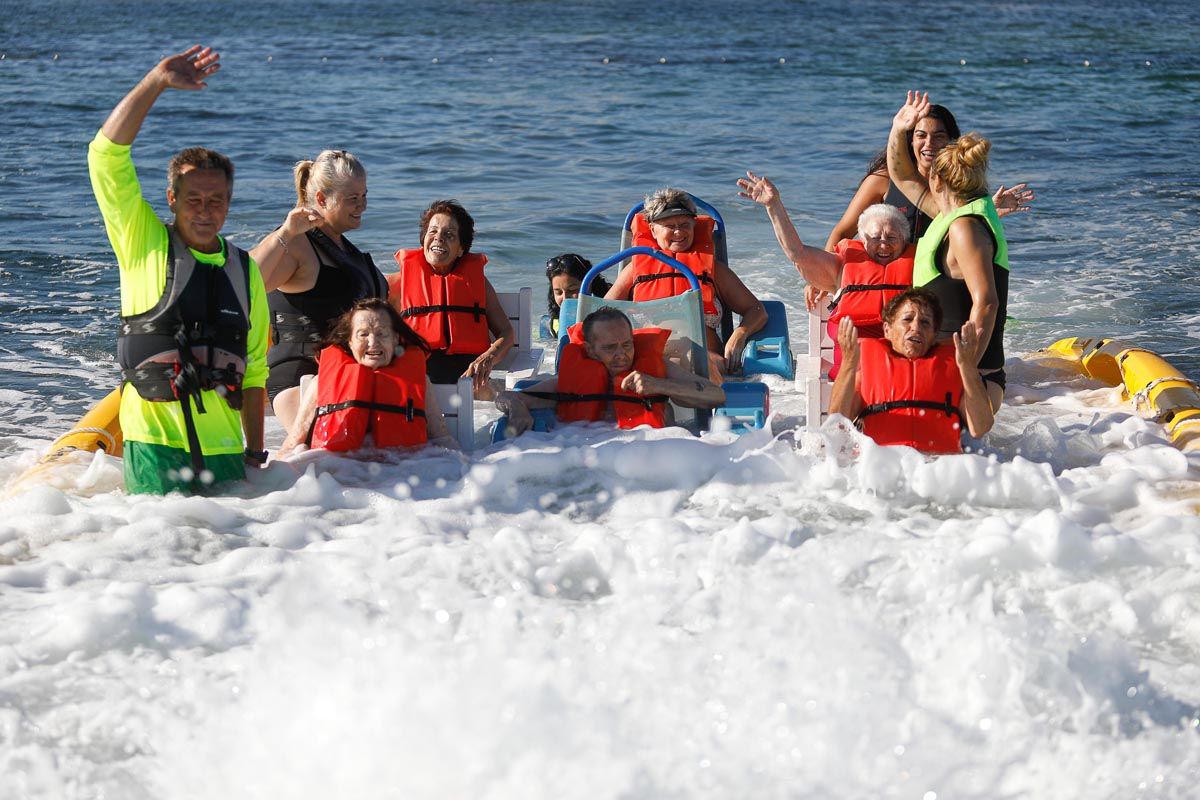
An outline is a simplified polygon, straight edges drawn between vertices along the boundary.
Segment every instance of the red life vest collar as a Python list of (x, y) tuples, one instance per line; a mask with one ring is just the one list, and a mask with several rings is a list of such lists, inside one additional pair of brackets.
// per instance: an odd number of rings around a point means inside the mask
[[(717, 312), (714, 298), (715, 286), (715, 245), (714, 238), (715, 220), (707, 216), (696, 216), (692, 245), (687, 251), (677, 252), (665, 250), (657, 243), (643, 214), (640, 212), (634, 215), (631, 225), (631, 241), (634, 246), (650, 247), (682, 263), (692, 271), (700, 283), (705, 313), (713, 314)], [(684, 276), (672, 267), (650, 256), (636, 255), (631, 261), (630, 267), (636, 274), (632, 296), (635, 301), (646, 301), (679, 295), (692, 288)]]
[(855, 421), (867, 435), (882, 445), (907, 445), (928, 453), (961, 452), (961, 433), (967, 424), (960, 410), (962, 386), (952, 344), (937, 345), (922, 358), (910, 359), (896, 353), (886, 339), (860, 339), (860, 390), (865, 406)]
[(671, 331), (655, 327), (633, 330), (635, 353), (630, 369), (614, 377), (610, 375), (603, 363), (587, 355), (582, 336), (582, 322), (568, 328), (569, 341), (564, 344), (559, 364), (558, 391), (551, 393), (528, 393), (534, 396), (546, 396), (557, 401), (556, 413), (560, 421), (598, 421), (605, 418), (608, 404), (612, 403), (619, 428), (626, 429), (646, 424), (659, 428), (665, 426), (667, 395), (641, 395), (621, 389), (621, 385), (627, 375), (636, 370), (661, 379), (666, 373), (663, 352)]
[(843, 260), (843, 265), (838, 293), (831, 307), (831, 322), (835, 323), (843, 317), (850, 317), (858, 328), (868, 328), (871, 335), (882, 336), (882, 308), (894, 297), (912, 287), (914, 246), (908, 245), (902, 254), (885, 265), (872, 260), (861, 241), (849, 238), (838, 243), (834, 251)]
[(486, 317), (487, 295), (487, 280), (484, 274), (487, 257), (480, 253), (467, 253), (460, 257), (451, 271), (445, 274), (436, 273), (428, 263), (422, 249), (398, 250), (395, 256), (400, 271), (389, 277), (389, 300), (409, 325), (434, 349), (449, 353), (479, 355), (492, 343)]
[(409, 347), (384, 368), (374, 369), (359, 364), (340, 347), (333, 346), (321, 351), (318, 377), (318, 407), (309, 438), (311, 446), (346, 452), (363, 446), (368, 429), (372, 434), (377, 447), (411, 446), (425, 443), (427, 436), (425, 420), (426, 356), (419, 348)]

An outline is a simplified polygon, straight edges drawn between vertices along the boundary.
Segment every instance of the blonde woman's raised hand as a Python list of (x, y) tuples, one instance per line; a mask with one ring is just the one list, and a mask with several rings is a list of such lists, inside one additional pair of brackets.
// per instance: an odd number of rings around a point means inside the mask
[(993, 196), (993, 201), (997, 211), (998, 215), (1002, 217), (1012, 213), (1030, 211), (1032, 202), (1036, 199), (1035, 192), (1023, 182), (1015, 185), (1009, 189), (1001, 185)]
[(312, 207), (300, 206), (291, 210), (280, 228), (280, 235), (285, 241), (289, 241), (323, 224), (325, 220), (320, 211)]

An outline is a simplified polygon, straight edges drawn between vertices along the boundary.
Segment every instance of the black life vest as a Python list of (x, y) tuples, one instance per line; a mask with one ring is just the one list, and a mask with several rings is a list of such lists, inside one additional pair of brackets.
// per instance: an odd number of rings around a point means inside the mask
[(249, 254), (225, 241), (226, 259), (224, 267), (198, 262), (172, 226), (168, 225), (167, 273), (163, 292), (157, 304), (145, 312), (122, 317), (118, 343), (118, 358), (123, 381), (131, 385), (145, 401), (172, 402), (190, 396), (196, 400), (197, 410), (204, 413), (200, 390), (219, 390), (233, 409), (241, 408), (241, 387), (246, 365), (250, 312)]
[(268, 354), (268, 366), (272, 368), (291, 361), (316, 359), (317, 350), (332, 323), (358, 300), (369, 297), (387, 298), (387, 282), (369, 255), (359, 250), (343, 236), (341, 249), (322, 231), (315, 229), (305, 233), (316, 254), (319, 266), (316, 280), (312, 288), (304, 292), (288, 293), (277, 290), (267, 293), (271, 318), (272, 346)]

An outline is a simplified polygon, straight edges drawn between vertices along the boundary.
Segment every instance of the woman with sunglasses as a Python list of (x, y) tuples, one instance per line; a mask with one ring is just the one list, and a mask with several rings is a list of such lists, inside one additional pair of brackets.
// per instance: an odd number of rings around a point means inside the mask
[[(863, 212), (873, 204), (884, 203), (897, 207), (905, 216), (908, 222), (911, 243), (918, 241), (933, 219), (921, 209), (921, 204), (910, 200), (889, 177), (886, 150), (874, 157), (854, 196), (826, 241), (825, 250), (832, 252), (837, 244), (844, 239), (853, 239), (858, 235), (857, 222)], [(954, 115), (943, 105), (931, 104), (928, 111), (915, 128), (906, 132), (906, 143), (920, 180), (928, 190), (928, 175), (934, 159), (941, 149), (960, 137), (960, 130)], [(1026, 183), (1019, 183), (1010, 188), (1000, 186), (993, 196), (993, 202), (1000, 216), (1031, 210), (1030, 204), (1035, 200), (1034, 191), (1028, 188)]]

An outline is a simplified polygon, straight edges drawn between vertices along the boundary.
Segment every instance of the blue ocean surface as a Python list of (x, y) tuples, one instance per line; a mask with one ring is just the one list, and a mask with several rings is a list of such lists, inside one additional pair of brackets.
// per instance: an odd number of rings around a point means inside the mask
[[(129, 2), (30, 0), (0, 11), (0, 799), (427, 798), (631, 800), (635, 798), (1193, 800), (1200, 768), (1200, 467), (1114, 389), (1026, 355), (1063, 336), (1107, 335), (1143, 344), (1200, 378), (1200, 158), (1200, 3), (718, 2)], [(294, 202), (290, 166), (328, 147), (353, 150), (368, 167), (370, 206), (353, 240), (386, 269), (395, 250), (417, 246), (419, 213), (435, 198), (458, 197), (473, 214), (496, 288), (545, 290), (544, 261), (567, 250), (598, 260), (617, 251), (625, 211), (655, 187), (679, 185), (717, 205), (728, 224), (731, 265), (760, 297), (785, 303), (795, 351), (807, 346), (802, 281), (780, 252), (763, 209), (737, 197), (734, 181), (748, 169), (774, 178), (806, 242), (822, 245), (887, 133), (907, 89), (922, 89), (992, 141), (992, 184), (1031, 182), (1037, 210), (1005, 219), (1011, 257), (1009, 396), (981, 449), (937, 458), (874, 444), (842, 423), (803, 426), (803, 389), (769, 375), (774, 426), (740, 435), (574, 425), (466, 453), (438, 447), (343, 457), (318, 450), (275, 461), (218, 497), (127, 495), (118, 457), (76, 452), (43, 469), (34, 465), (48, 443), (117, 383), (118, 272), (87, 181), (86, 148), (111, 108), (159, 59), (200, 41), (220, 49), (223, 67), (204, 92), (169, 92), (158, 101), (133, 148), (146, 198), (165, 216), (165, 163), (180, 148), (201, 143), (231, 155), (238, 173), (226, 234), (245, 248), (279, 225)]]
[(1029, 181), (1039, 193), (1035, 211), (1007, 220), (1013, 263), (1008, 352), (1027, 352), (1068, 334), (1126, 337), (1162, 353), (1191, 376), (1200, 373), (1200, 285), (1192, 277), (1199, 252), (1200, 162), (1194, 151), (1200, 138), (1200, 7), (1186, 2), (1114, 6), (1069, 0), (1049, 3), (722, 2), (675, 7), (629, 2), (386, 3), (382, 2), (249, 3), (57, 2), (14, 4), (0, 19), (0, 98), (5, 116), (0, 148), (0, 381), (13, 407), (0, 421), (0, 435), (45, 423), (51, 405), (70, 417), (113, 386), (118, 274), (86, 177), (86, 146), (111, 107), (158, 58), (199, 41), (220, 49), (223, 67), (205, 92), (172, 92), (159, 101), (133, 149), (146, 195), (165, 216), (164, 163), (181, 146), (203, 144), (230, 154), (237, 167), (236, 195), (225, 233), (246, 247), (280, 223), (293, 201), (289, 166), (326, 148), (349, 148), (369, 167), (370, 209), (354, 240), (386, 268), (395, 249), (416, 246), (418, 213), (434, 198), (458, 197), (477, 218), (477, 249), (489, 254), (491, 280), (501, 291), (529, 284), (541, 292), (545, 259), (567, 250), (598, 260), (617, 250), (622, 216), (641, 196), (662, 185), (681, 186), (717, 205), (728, 221), (732, 265), (759, 295), (785, 301), (802, 348), (802, 281), (779, 253), (763, 210), (736, 197), (735, 180), (749, 168), (775, 179), (805, 241), (821, 245), (886, 134), (906, 89), (920, 88), (954, 111), (963, 130), (978, 130), (993, 141), (992, 184)]

